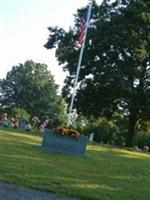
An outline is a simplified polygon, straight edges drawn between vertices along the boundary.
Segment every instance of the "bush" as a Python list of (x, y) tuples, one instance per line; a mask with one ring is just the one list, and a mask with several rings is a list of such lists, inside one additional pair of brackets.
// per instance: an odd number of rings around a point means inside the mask
[(109, 143), (113, 143), (117, 145), (122, 145), (124, 141), (124, 140), (123, 136), (119, 130), (119, 129), (112, 121), (108, 121), (108, 120), (104, 118), (100, 118), (96, 120), (92, 120), (92, 121), (89, 126), (86, 130), (90, 135), (90, 133), (94, 133), (94, 140), (97, 142)]
[(135, 145), (136, 145), (141, 148), (146, 144), (150, 147), (150, 132), (145, 132), (141, 131), (139, 132), (138, 132), (136, 137), (135, 140)]
[(24, 109), (15, 107), (10, 110), (10, 115), (13, 117), (17, 115), (20, 119), (20, 117), (26, 119), (26, 121), (29, 121), (30, 117), (29, 113)]

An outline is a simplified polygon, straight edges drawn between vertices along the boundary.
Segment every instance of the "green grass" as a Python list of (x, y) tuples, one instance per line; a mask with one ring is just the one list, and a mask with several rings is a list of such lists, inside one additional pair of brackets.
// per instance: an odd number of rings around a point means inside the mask
[(40, 149), (35, 147), (35, 145), (40, 145), (42, 140), (42, 135), (35, 133), (22, 132), (17, 130), (1, 129), (0, 132), (0, 180), (32, 188), (40, 189), (40, 190), (53, 192), (59, 195), (62, 195), (70, 197), (75, 197), (84, 200), (135, 200), (140, 199), (145, 200), (149, 200), (150, 196), (150, 154), (135, 152), (128, 150), (97, 145), (88, 145), (88, 153), (86, 157), (74, 156), (50, 152), (45, 152)]

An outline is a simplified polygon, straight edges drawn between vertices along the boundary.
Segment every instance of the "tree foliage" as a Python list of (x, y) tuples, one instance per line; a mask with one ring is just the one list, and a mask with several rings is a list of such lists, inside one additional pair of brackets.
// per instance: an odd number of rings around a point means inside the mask
[(64, 122), (64, 119), (58, 119), (59, 117), (63, 115), (65, 119), (65, 104), (63, 100), (57, 93), (57, 88), (58, 88), (54, 81), (54, 79), (50, 72), (45, 64), (36, 63), (32, 61), (27, 61), (23, 64), (20, 64), (16, 66), (13, 67), (11, 71), (7, 73), (6, 79), (3, 79), (1, 85), (2, 91), (1, 96), (1, 102), (3, 106), (10, 108), (15, 107), (19, 108), (24, 109), (31, 115), (34, 116), (43, 117), (46, 115), (53, 119), (54, 117), (58, 121)]
[[(75, 100), (75, 105), (79, 113), (82, 113), (87, 116), (96, 116), (94, 117), (105, 116), (112, 119), (116, 112), (125, 118), (128, 118), (128, 131), (126, 137), (126, 145), (131, 146), (135, 133), (136, 128), (140, 127), (141, 122), (150, 118), (149, 112), (150, 94), (150, 79), (148, 75), (148, 70), (150, 66), (150, 38), (149, 34), (150, 30), (150, 1), (138, 0), (125, 0), (117, 1), (103, 0), (103, 3), (99, 6), (94, 2), (92, 10), (91, 21), (88, 32), (84, 54), (80, 71), (79, 82), (79, 86)], [(79, 53), (79, 47), (76, 41), (77, 39), (73, 28), (66, 32), (64, 30), (57, 28), (50, 28), (50, 35), (47, 44), (44, 46), (48, 49), (56, 47), (56, 55), (60, 64), (63, 64), (63, 68), (69, 72), (69, 74), (65, 81), (65, 85), (63, 89), (63, 94), (69, 99), (71, 92), (71, 88), (73, 85)], [(86, 8), (78, 9), (75, 19), (75, 27), (78, 26), (80, 16), (82, 15)]]

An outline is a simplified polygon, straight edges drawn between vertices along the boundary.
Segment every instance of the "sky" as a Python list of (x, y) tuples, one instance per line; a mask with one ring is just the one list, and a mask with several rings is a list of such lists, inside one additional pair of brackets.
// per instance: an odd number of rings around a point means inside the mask
[(55, 80), (57, 84), (62, 85), (65, 77), (65, 74), (57, 63), (55, 55), (55, 50), (48, 50), (43, 46), (46, 42), (48, 38), (49, 32), (47, 29), (50, 26), (58, 26), (68, 30), (69, 26), (73, 26), (74, 22), (74, 18), (73, 14), (75, 14), (77, 9), (87, 5), (89, 2), (89, 0), (0, 0), (0, 79), (6, 77), (7, 72), (11, 70), (12, 66), (17, 65), (31, 59), (36, 62), (47, 64), (48, 68), (54, 76)]

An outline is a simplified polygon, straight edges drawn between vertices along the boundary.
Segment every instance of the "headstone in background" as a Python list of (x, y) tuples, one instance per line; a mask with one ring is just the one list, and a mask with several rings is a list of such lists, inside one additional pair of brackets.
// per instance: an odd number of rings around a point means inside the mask
[(91, 133), (89, 137), (89, 141), (92, 142), (94, 137), (94, 133)]
[(19, 120), (19, 128), (25, 129), (25, 127), (27, 120), (24, 118), (22, 116)]

